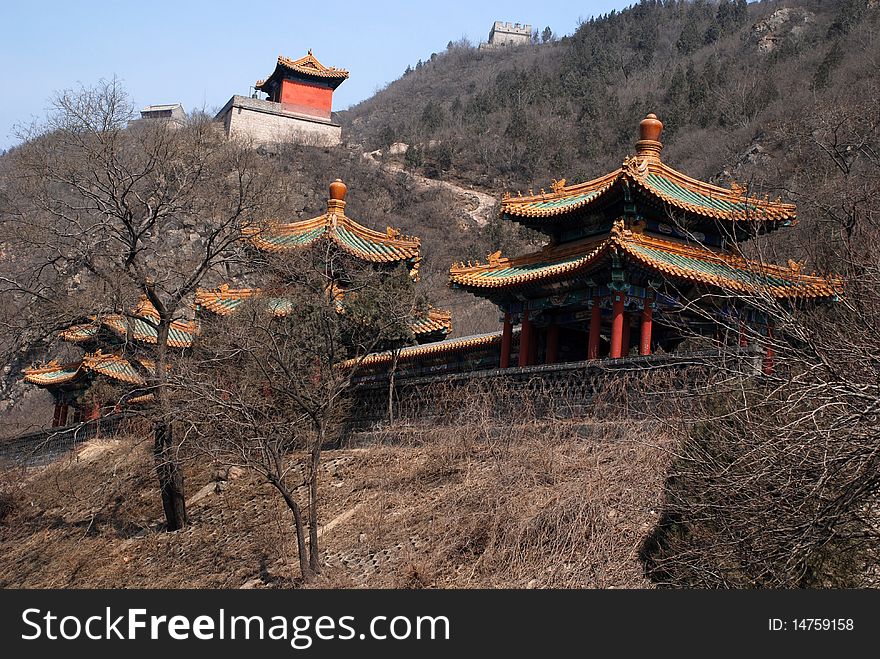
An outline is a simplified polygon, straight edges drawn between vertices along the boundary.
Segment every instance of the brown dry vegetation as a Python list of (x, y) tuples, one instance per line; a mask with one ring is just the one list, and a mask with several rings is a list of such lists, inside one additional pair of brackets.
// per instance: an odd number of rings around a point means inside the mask
[[(490, 434), (484, 425), (387, 430), (382, 437), (396, 443), (326, 452), (321, 477), (324, 573), (313, 585), (323, 587), (647, 587), (637, 550), (656, 524), (671, 439), (635, 422), (584, 424), (525, 422)], [(191, 527), (172, 534), (161, 531), (162, 511), (152, 486), (149, 445), (130, 436), (118, 440), (94, 439), (55, 465), (12, 473), (5, 490), (9, 494), (14, 481), (13, 508), (0, 527), (0, 587), (286, 587), (297, 585), (295, 540), (289, 513), (276, 493), (249, 474), (219, 481), (211, 464), (185, 462)]]

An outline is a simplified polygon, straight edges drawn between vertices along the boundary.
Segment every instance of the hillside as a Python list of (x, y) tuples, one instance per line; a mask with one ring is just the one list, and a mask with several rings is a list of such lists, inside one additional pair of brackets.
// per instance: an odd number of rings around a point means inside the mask
[[(639, 119), (654, 111), (665, 121), (663, 161), (694, 177), (798, 203), (798, 224), (742, 247), (772, 261), (841, 276), (843, 296), (820, 308), (793, 303), (758, 341), (767, 359), (775, 344), (775, 372), (753, 367), (690, 380), (681, 390), (635, 367), (644, 398), (619, 374), (598, 382), (577, 371), (572, 377), (598, 389), (587, 401), (566, 393), (553, 399), (573, 404), (571, 417), (534, 416), (533, 401), (551, 390), (518, 386), (515, 412), (501, 417), (496, 399), (481, 400), (467, 378), (459, 400), (425, 389), (455, 412), (432, 421), (418, 415), (348, 438), (342, 449), (327, 450), (318, 473), (324, 571), (316, 587), (859, 587), (877, 584), (878, 437), (880, 282), (875, 246), (880, 236), (879, 0), (754, 2), (650, 1), (586, 22), (571, 36), (538, 45), (486, 53), (459, 41), (341, 116), (346, 144), (332, 149), (289, 145), (248, 153), (272, 182), (271, 212), (282, 222), (313, 217), (326, 210), (328, 183), (339, 176), (348, 186), (346, 214), (379, 232), (390, 225), (421, 239), (421, 282), (435, 306), (453, 311), (454, 335), (499, 329), (498, 308), (447, 286), (450, 262), (481, 259), (498, 249), (511, 256), (543, 243), (531, 233), (499, 219), (491, 201), (508, 191), (548, 188), (553, 178), (575, 183), (611, 171), (632, 151)], [(0, 587), (298, 587), (291, 513), (273, 489), (253, 473), (220, 466), (183, 439), (180, 454), (191, 526), (166, 534), (151, 450), (150, 428), (145, 422), (113, 437), (94, 438), (52, 465), (0, 469)], [(15, 287), (0, 310), (0, 347), (4, 356), (3, 435), (48, 423), (49, 394), (21, 383), (20, 367), (57, 353), (58, 304), (36, 316), (23, 303), (28, 297)], [(56, 296), (73, 312), (95, 303), (68, 272)], [(18, 201), (9, 194), (12, 157), (0, 157), (0, 213), (13, 216)], [(235, 276), (217, 269), (201, 283), (212, 287)], [(247, 258), (234, 265), (259, 284)], [(303, 462), (306, 456), (293, 450), (286, 459)], [(730, 335), (734, 354), (743, 345)]]
[[(467, 44), (455, 43), (343, 115), (350, 141), (362, 143), (367, 150), (386, 149), (393, 141), (413, 145), (406, 158), (407, 167), (493, 192), (548, 188), (555, 177), (575, 183), (610, 171), (632, 152), (636, 126), (647, 112), (656, 112), (664, 122), (664, 160), (692, 176), (726, 185), (734, 180), (762, 194), (780, 195), (803, 204), (816, 176), (811, 158), (797, 150), (796, 140), (830, 109), (849, 108), (878, 95), (876, 70), (880, 49), (878, 3), (870, 0), (758, 2), (747, 6), (744, 1), (696, 2), (644, 0), (633, 7), (584, 22), (572, 36), (550, 43), (499, 51), (480, 51)], [(811, 232), (810, 207), (803, 206), (801, 231)]]
[[(666, 441), (643, 443), (635, 425), (622, 423), (547, 426), (525, 423), (504, 430), (503, 438), (489, 439), (483, 425), (425, 428), (403, 435), (384, 435), (395, 444), (326, 452), (321, 471), (323, 574), (314, 587), (647, 587), (637, 551), (657, 520), (668, 453)], [(188, 505), (192, 526), (173, 535), (162, 531), (162, 512), (153, 485), (149, 447), (135, 435), (116, 440), (93, 439), (56, 464), (22, 472), (6, 472), (0, 538), (0, 587), (248, 588), (287, 587), (298, 584), (294, 533), (288, 510), (274, 491), (249, 472), (217, 470), (202, 460), (187, 461)]]

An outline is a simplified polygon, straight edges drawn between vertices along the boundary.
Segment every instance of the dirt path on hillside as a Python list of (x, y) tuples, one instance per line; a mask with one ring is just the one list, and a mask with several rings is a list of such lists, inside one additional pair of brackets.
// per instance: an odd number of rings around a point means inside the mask
[(474, 224), (479, 227), (484, 226), (489, 220), (490, 214), (496, 203), (496, 198), (491, 195), (478, 191), (462, 187), (447, 181), (432, 179), (408, 171), (398, 162), (382, 162), (376, 159), (373, 153), (363, 153), (363, 157), (369, 162), (386, 171), (394, 173), (402, 173), (423, 189), (438, 189), (450, 191), (454, 194), (467, 200), (468, 206), (465, 212)]

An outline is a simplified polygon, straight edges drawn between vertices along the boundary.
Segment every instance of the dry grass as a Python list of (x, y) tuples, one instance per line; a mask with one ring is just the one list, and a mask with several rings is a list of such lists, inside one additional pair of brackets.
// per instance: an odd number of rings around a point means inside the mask
[(369, 502), (350, 522), (349, 532), (335, 541), (329, 562), (348, 561), (339, 568), (355, 566), (354, 578), (371, 585), (461, 587), (647, 587), (637, 555), (637, 548), (656, 520), (667, 459), (667, 439), (653, 435), (649, 426), (630, 423), (573, 424), (533, 422), (504, 428), (502, 438), (480, 425), (410, 431), (420, 441), (373, 448), (361, 454), (355, 469), (363, 475), (363, 499)]
[[(316, 587), (647, 587), (637, 549), (656, 524), (671, 441), (646, 425), (627, 422), (580, 424), (534, 421), (493, 429), (480, 424), (452, 427), (400, 428), (384, 432), (384, 444), (326, 452), (321, 480), (324, 572)], [(0, 527), (0, 587), (295, 587), (296, 545), (288, 511), (274, 492), (250, 474), (219, 481), (213, 465), (191, 463), (186, 466), (191, 527), (171, 535), (161, 530), (162, 513), (153, 478), (148, 444), (128, 439), (91, 441), (63, 461), (27, 472), (9, 473), (15, 503)]]

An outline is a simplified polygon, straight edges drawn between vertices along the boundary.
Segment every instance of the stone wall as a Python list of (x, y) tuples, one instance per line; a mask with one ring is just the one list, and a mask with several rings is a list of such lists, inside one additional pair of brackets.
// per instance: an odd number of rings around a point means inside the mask
[[(617, 411), (636, 417), (649, 411), (643, 404), (644, 397), (639, 394), (647, 384), (671, 391), (686, 391), (696, 382), (704, 382), (710, 373), (739, 377), (745, 374), (760, 376), (763, 355), (758, 348), (748, 347), (729, 354), (713, 351), (683, 355), (671, 354), (596, 360), (561, 364), (486, 370), (435, 376), (399, 377), (395, 381), (394, 400), (394, 418), (400, 422), (415, 423), (442, 419), (449, 423), (457, 423), (459, 414), (472, 414), (474, 402), (483, 401), (487, 408), (487, 418), (499, 422), (514, 420), (526, 409), (537, 418), (574, 419), (589, 417), (597, 405), (614, 406)], [(355, 430), (371, 430), (387, 420), (389, 391), (387, 379), (353, 387), (351, 428)]]
[(281, 104), (242, 96), (234, 96), (214, 118), (218, 121), (222, 121), (228, 137), (251, 139), (256, 146), (289, 142), (314, 146), (335, 146), (341, 144), (341, 127), (337, 124), (312, 117), (303, 116), (285, 110)]

